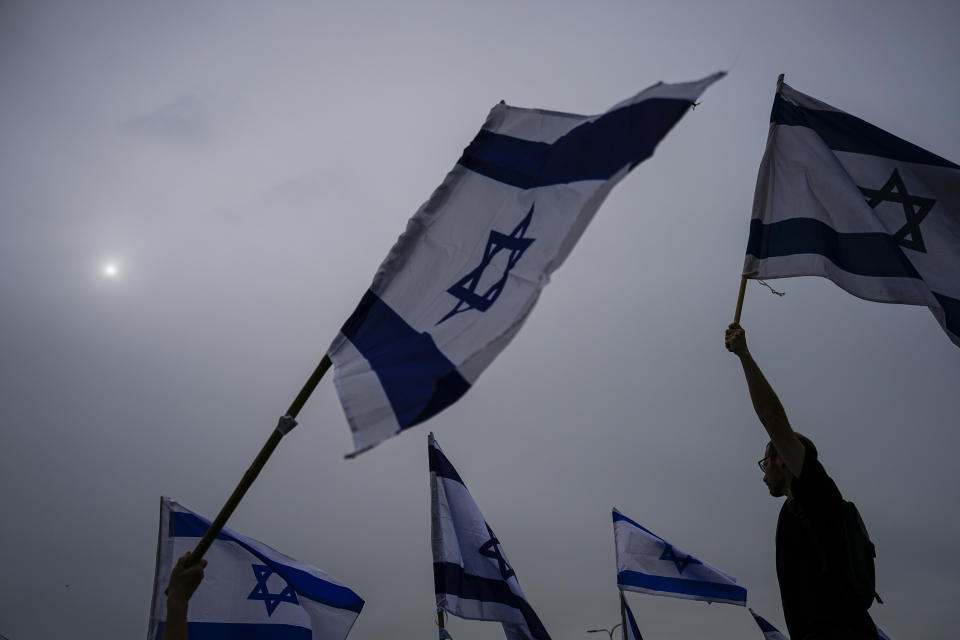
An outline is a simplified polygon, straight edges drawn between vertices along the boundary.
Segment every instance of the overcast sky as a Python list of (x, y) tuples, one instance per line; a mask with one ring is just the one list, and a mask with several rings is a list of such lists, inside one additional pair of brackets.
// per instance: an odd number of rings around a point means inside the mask
[[(960, 3), (938, 1), (536, 2), (65, 2), (0, 0), (0, 567), (0, 633), (13, 640), (135, 638), (147, 632), (161, 494), (209, 516), (215, 515), (357, 302), (406, 221), (446, 175), (495, 103), (595, 114), (657, 81), (681, 82), (728, 70), (647, 161), (615, 188), (519, 333), (464, 399), (434, 419), (350, 461), (351, 439), (330, 378), (324, 380), (230, 522), (231, 527), (337, 576), (367, 600), (352, 639), (435, 638), (426, 436), (432, 430), (499, 536), (528, 598), (555, 640), (576, 639), (619, 620), (610, 508), (614, 506), (670, 542), (739, 578), (752, 607), (784, 631), (774, 565), (774, 532), (780, 501), (768, 496), (756, 464), (766, 440), (751, 407), (738, 362), (723, 347), (723, 331), (733, 314), (754, 188), (778, 73), (792, 86), (955, 162), (959, 162)], [(871, 613), (893, 640), (956, 638), (960, 488), (956, 478), (959, 355), (927, 309), (865, 302), (816, 277), (774, 282), (785, 298), (750, 283), (742, 316), (752, 350), (782, 398), (793, 425), (816, 441), (827, 470), (862, 512), (878, 550), (878, 590), (886, 602)], [(629, 594), (644, 638), (760, 638), (749, 613), (739, 607)], [(448, 628), (457, 640), (502, 638), (499, 625), (452, 619)]]

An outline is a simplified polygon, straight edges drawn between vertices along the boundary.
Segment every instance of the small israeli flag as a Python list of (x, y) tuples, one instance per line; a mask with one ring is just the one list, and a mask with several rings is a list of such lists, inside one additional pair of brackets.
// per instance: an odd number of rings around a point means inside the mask
[(552, 274), (563, 262), (612, 188), (638, 164), (652, 155), (659, 142), (688, 111), (699, 95), (724, 74), (720, 73), (686, 84), (657, 84), (598, 115), (588, 116), (497, 104), (442, 184), (414, 215), (376, 273), (372, 283), (327, 351), (335, 367), (335, 384), (354, 439), (355, 455), (437, 414), (461, 398), (520, 329)]
[(736, 583), (736, 579), (672, 545), (622, 514), (617, 509), (613, 509), (613, 517), (618, 577), (618, 586), (623, 590), (702, 601), (727, 603), (745, 606), (747, 591)]
[(763, 634), (764, 640), (788, 640), (788, 638), (765, 619), (759, 615), (750, 607), (749, 611), (760, 628)]
[[(204, 556), (208, 561), (203, 580), (190, 599), (188, 610), (188, 631), (190, 640), (221, 640), (229, 638), (248, 640), (345, 640), (365, 602), (356, 593), (331, 576), (314, 567), (297, 561), (255, 540), (224, 528)], [(161, 501), (160, 528), (153, 598), (147, 640), (161, 640), (166, 616), (166, 599), (164, 595), (171, 571), (178, 558), (193, 548), (206, 531), (211, 521), (207, 519), (165, 497)]]
[(490, 527), (458, 474), (430, 433), (428, 446), (432, 507), (432, 548), (437, 607), (462, 618), (501, 622), (508, 640), (551, 640), (547, 632), (522, 592), (514, 570), (500, 542)]
[[(763, 633), (765, 640), (788, 640), (787, 636), (782, 633), (765, 619), (759, 615), (750, 607), (749, 611), (760, 628)], [(879, 627), (876, 627), (877, 632), (880, 640), (891, 640)]]
[(781, 83), (775, 97), (766, 150), (759, 170), (743, 276), (762, 279), (809, 275), (824, 276), (853, 295), (872, 301), (928, 306), (950, 339), (960, 347), (960, 166)]

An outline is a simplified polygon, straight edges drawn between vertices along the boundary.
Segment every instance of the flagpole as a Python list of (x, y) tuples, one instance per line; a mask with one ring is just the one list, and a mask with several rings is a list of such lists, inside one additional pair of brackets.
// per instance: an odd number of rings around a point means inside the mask
[[(739, 325), (744, 298), (747, 279), (746, 275), (742, 275), (741, 278), (740, 285), (736, 307), (733, 322)], [(785, 74), (780, 73), (778, 77), (777, 82), (777, 88), (776, 90), (778, 94), (780, 93), (784, 82)]]
[(322, 359), (277, 425), (229, 498), (190, 555), (189, 564), (195, 564), (202, 558), (266, 463), (283, 436), (296, 426), (296, 417), (332, 363), (326, 353)]
[(743, 305), (747, 280), (747, 276), (742, 274), (741, 278), (737, 302), (733, 322), (738, 324), (740, 321), (741, 313)]

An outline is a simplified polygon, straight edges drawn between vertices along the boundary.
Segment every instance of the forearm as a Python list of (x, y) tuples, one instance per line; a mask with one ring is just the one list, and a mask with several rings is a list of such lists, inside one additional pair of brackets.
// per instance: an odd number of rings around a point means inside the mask
[(738, 323), (734, 322), (729, 325), (725, 332), (725, 345), (728, 351), (738, 356), (743, 368), (753, 406), (777, 453), (794, 477), (799, 477), (803, 466), (805, 450), (796, 433), (792, 430), (781, 402), (750, 353), (747, 347), (745, 331)]
[(748, 387), (750, 397), (756, 413), (760, 421), (774, 442), (782, 435), (783, 427), (790, 429), (786, 414), (781, 402), (756, 362), (749, 353), (739, 356)]
[(188, 640), (187, 605), (187, 601), (176, 598), (167, 598), (167, 613), (162, 640)]

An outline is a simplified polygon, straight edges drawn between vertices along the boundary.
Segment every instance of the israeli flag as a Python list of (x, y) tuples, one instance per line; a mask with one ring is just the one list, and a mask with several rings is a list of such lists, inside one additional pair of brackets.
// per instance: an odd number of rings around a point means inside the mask
[(633, 614), (622, 593), (621, 594), (622, 602), (623, 602), (626, 624), (623, 628), (623, 632), (624, 640), (643, 640)]
[(618, 578), (618, 586), (623, 590), (709, 602), (722, 602), (744, 606), (746, 601), (746, 589), (736, 584), (736, 579), (672, 545), (622, 514), (617, 509), (613, 509), (613, 518)]
[[(752, 609), (748, 609), (763, 633), (765, 640), (788, 640), (788, 638), (765, 619), (759, 615)], [(879, 640), (890, 640), (890, 638), (878, 627), (876, 627)]]
[(428, 446), (432, 507), (432, 548), (437, 607), (462, 618), (501, 622), (508, 640), (549, 640), (549, 636), (523, 594), (513, 568), (503, 548), (458, 474), (430, 433)]
[(781, 84), (774, 102), (766, 151), (759, 171), (743, 275), (761, 279), (808, 275), (824, 276), (853, 295), (872, 301), (928, 306), (952, 342), (960, 346), (960, 167), (866, 122)]
[(483, 126), (444, 181), (409, 221), (406, 229), (378, 269), (372, 284), (327, 351), (335, 367), (335, 382), (354, 439), (355, 455), (404, 430), (429, 419), (459, 399), (519, 330), (551, 275), (562, 263), (611, 189), (637, 164), (651, 156), (656, 146), (706, 88), (725, 74), (718, 73), (697, 82), (671, 85), (659, 83), (594, 117), (497, 104)]
[(788, 638), (765, 619), (759, 615), (751, 608), (749, 611), (760, 628), (763, 634), (764, 640), (788, 640)]
[[(241, 638), (245, 640), (345, 640), (365, 602), (356, 593), (331, 576), (314, 567), (297, 561), (255, 540), (224, 528), (204, 556), (208, 561), (203, 580), (190, 599), (188, 610), (188, 631), (190, 640)], [(147, 640), (161, 640), (166, 617), (166, 599), (164, 595), (171, 571), (178, 558), (194, 548), (209, 526), (209, 520), (165, 497), (161, 499), (160, 527), (154, 589)]]

